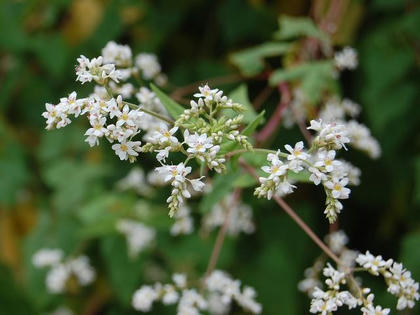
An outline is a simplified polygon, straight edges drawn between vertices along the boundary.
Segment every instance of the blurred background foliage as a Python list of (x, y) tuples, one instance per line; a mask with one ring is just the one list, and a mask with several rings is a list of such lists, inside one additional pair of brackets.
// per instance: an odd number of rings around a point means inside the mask
[[(152, 274), (163, 279), (168, 276), (164, 271), (187, 271), (198, 276), (204, 272), (215, 236), (193, 235), (172, 239), (167, 232), (170, 221), (165, 215), (155, 217), (154, 212), (165, 214), (165, 209), (141, 203), (134, 193), (113, 191), (115, 181), (126, 175), (132, 165), (122, 163), (104, 146), (90, 149), (82, 137), (86, 122), (77, 121), (67, 128), (46, 133), (42, 116), (45, 102), (53, 102), (74, 90), (87, 94), (87, 87), (76, 84), (74, 70), (77, 57), (81, 54), (91, 57), (99, 55), (102, 47), (110, 40), (130, 45), (135, 53), (144, 51), (157, 53), (172, 86), (182, 86), (198, 80), (211, 80), (216, 77), (231, 78), (216, 85), (229, 91), (240, 84), (234, 81), (239, 71), (229, 63), (228, 54), (270, 40), (277, 27), (277, 17), (281, 14), (308, 16), (311, 1), (226, 0), (222, 1), (186, 0), (143, 1), (139, 0), (34, 0), (20, 1), (4, 0), (0, 4), (0, 314), (41, 314), (66, 303), (83, 314), (135, 314), (130, 305), (131, 294)], [(416, 279), (420, 281), (420, 185), (419, 124), (420, 6), (415, 1), (383, 0), (349, 0), (347, 9), (341, 17), (333, 42), (338, 45), (353, 45), (359, 52), (360, 66), (356, 71), (342, 75), (343, 95), (362, 104), (364, 121), (381, 143), (384, 155), (375, 162), (358, 153), (348, 152), (349, 160), (362, 169), (362, 185), (355, 188), (340, 218), (340, 225), (351, 238), (350, 247), (401, 259)], [(227, 239), (218, 266), (233, 271), (234, 276), (255, 287), (266, 314), (308, 314), (309, 299), (297, 291), (297, 283), (303, 276), (303, 271), (320, 252), (273, 202), (255, 200), (247, 189), (243, 198), (253, 206), (258, 233), (253, 235)], [(63, 248), (67, 253), (86, 251), (100, 275), (94, 286), (64, 297), (47, 295), (44, 284), (45, 274), (31, 266), (31, 256), (37, 249), (50, 246)], [(128, 258), (124, 239), (109, 228), (113, 218), (124, 214), (154, 221), (159, 230), (156, 249), (144, 252), (133, 261)], [(329, 229), (322, 213), (322, 191), (303, 185), (290, 199), (290, 203), (319, 235), (325, 235)], [(280, 130), (270, 145), (275, 148), (300, 137), (299, 130)], [(378, 301), (387, 307), (396, 301), (386, 293), (383, 283), (372, 282)], [(261, 80), (251, 79), (247, 81), (251, 101), (264, 86)], [(279, 98), (273, 94), (264, 106), (270, 115)], [(147, 156), (137, 162), (142, 166), (153, 166), (153, 160)], [(155, 314), (171, 314), (174, 310), (156, 307)], [(329, 0), (320, 0), (321, 5), (328, 5)], [(158, 193), (153, 200), (164, 198)]]

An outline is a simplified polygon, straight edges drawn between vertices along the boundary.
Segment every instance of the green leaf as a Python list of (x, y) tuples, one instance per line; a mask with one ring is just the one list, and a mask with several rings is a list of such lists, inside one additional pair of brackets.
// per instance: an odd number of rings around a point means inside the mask
[(291, 45), (287, 43), (269, 42), (258, 46), (250, 48), (231, 54), (229, 58), (230, 62), (237, 66), (243, 75), (248, 76), (252, 76), (256, 75), (261, 72), (264, 68), (264, 58), (269, 57), (279, 56), (286, 53), (291, 49)]
[(328, 41), (328, 36), (320, 30), (310, 18), (303, 17), (299, 17), (281, 16), (278, 21), (279, 25), (279, 30), (274, 34), (274, 38), (280, 40), (286, 40), (295, 38), (300, 37), (314, 37), (326, 42)]
[(325, 90), (332, 90), (336, 89), (336, 84), (333, 75), (333, 66), (332, 62), (328, 60), (329, 61), (321, 61), (304, 63), (297, 66), (285, 69), (278, 69), (273, 72), (270, 77), (269, 80), (270, 85), (274, 86), (285, 81), (289, 81), (300, 80), (302, 89), (309, 102), (313, 104), (317, 103)]
[(251, 136), (257, 127), (263, 122), (264, 118), (265, 110), (263, 110), (263, 111), (259, 113), (255, 119), (247, 125), (241, 133), (243, 135), (247, 136)]
[(137, 257), (132, 259), (128, 255), (128, 251), (126, 243), (123, 237), (119, 235), (109, 236), (101, 240), (101, 253), (107, 272), (109, 280), (115, 294), (124, 305), (129, 305), (134, 291), (141, 285), (141, 281), (145, 260), (145, 252), (140, 253)]
[(165, 107), (169, 113), (175, 120), (184, 112), (185, 108), (183, 107), (172, 99), (155, 85), (152, 82), (150, 85), (152, 90), (156, 93), (157, 96)]
[(35, 309), (29, 303), (27, 298), (24, 293), (19, 287), (14, 280), (11, 271), (4, 265), (0, 264), (0, 301), (3, 314), (17, 315), (21, 315), (36, 314)]
[[(244, 113), (240, 113), (244, 116), (243, 120), (245, 123), (249, 123), (253, 121), (257, 115), (249, 99), (248, 94), (248, 89), (246, 85), (242, 84), (239, 86), (231, 92), (229, 93), (228, 97), (230, 98), (235, 102), (243, 105), (245, 109)], [(234, 111), (230, 109), (227, 109), (223, 111), (223, 115), (230, 118), (237, 116), (237, 112)]]

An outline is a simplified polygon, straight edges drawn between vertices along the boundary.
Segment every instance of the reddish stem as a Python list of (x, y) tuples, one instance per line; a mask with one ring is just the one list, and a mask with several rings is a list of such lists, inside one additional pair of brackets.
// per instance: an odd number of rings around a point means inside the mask
[(290, 102), (291, 100), (291, 96), (288, 84), (285, 82), (283, 82), (278, 85), (278, 89), (281, 95), (281, 99), (274, 112), (270, 119), (263, 129), (256, 135), (256, 142), (260, 143), (265, 141), (272, 135), (279, 125), (282, 117), (283, 112)]
[(232, 204), (230, 204), (226, 210), (226, 217), (224, 222), (218, 233), (213, 249), (205, 274), (204, 278), (207, 278), (212, 272), (216, 266), (226, 234), (227, 229), (229, 225), (230, 215), (232, 209), (239, 199), (241, 190), (239, 189), (235, 189), (233, 195), (233, 199)]
[[(272, 197), (280, 207), (296, 222), (299, 226), (318, 246), (333, 260), (338, 264), (342, 264), (339, 259), (322, 241), (311, 229), (297, 214), (283, 199), (277, 196)], [(244, 161), (243, 160), (239, 160), (240, 165), (249, 173), (255, 177), (258, 182), (258, 175), (253, 167)]]

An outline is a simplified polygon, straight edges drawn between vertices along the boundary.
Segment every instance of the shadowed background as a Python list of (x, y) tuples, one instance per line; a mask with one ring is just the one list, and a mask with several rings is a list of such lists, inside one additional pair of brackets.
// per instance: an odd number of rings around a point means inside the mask
[[(239, 73), (228, 61), (229, 53), (267, 41), (277, 28), (277, 17), (281, 14), (308, 16), (311, 6), (309, 1), (226, 0), (222, 1), (179, 0), (147, 1), (103, 1), (99, 0), (9, 1), (0, 2), (0, 314), (39, 314), (66, 303), (86, 314), (136, 314), (129, 305), (133, 290), (148, 280), (143, 271), (150, 269), (149, 261), (165, 267), (157, 253), (131, 261), (121, 258), (126, 252), (122, 237), (103, 235), (88, 244), (87, 252), (100, 276), (94, 286), (69, 298), (47, 295), (44, 285), (45, 275), (34, 269), (30, 260), (34, 250), (51, 243), (53, 238), (62, 248), (72, 249), (82, 245), (86, 226), (81, 224), (84, 212), (107, 208), (129, 208), (139, 197), (132, 193), (110, 194), (116, 180), (126, 175), (132, 165), (120, 162), (106, 145), (90, 149), (83, 138), (87, 123), (81, 119), (61, 131), (46, 132), (42, 114), (46, 102), (53, 102), (75, 90), (81, 95), (87, 95), (89, 87), (76, 83), (74, 69), (77, 57), (82, 54), (90, 58), (98, 55), (109, 40), (130, 45), (134, 54), (144, 51), (156, 53), (172, 86), (180, 87), (196, 81), (223, 82), (216, 78), (231, 78)], [(350, 237), (350, 248), (400, 259), (419, 282), (420, 278), (420, 193), (419, 116), (420, 7), (412, 1), (383, 0), (367, 1), (351, 0), (345, 13), (338, 17), (339, 28), (333, 39), (336, 45), (352, 45), (359, 51), (359, 69), (342, 75), (343, 95), (362, 105), (362, 119), (382, 145), (383, 157), (374, 161), (356, 152), (348, 153), (349, 159), (362, 170), (362, 184), (354, 188), (340, 218), (340, 226)], [(297, 290), (297, 284), (320, 251), (273, 202), (255, 200), (250, 189), (243, 197), (253, 205), (257, 234), (226, 240), (218, 267), (234, 270), (234, 276), (255, 287), (266, 314), (308, 314), (309, 299)], [(197, 274), (205, 269), (214, 237), (202, 240), (196, 235), (183, 237), (175, 242), (164, 236), (158, 239), (159, 250), (169, 256), (171, 269), (176, 270), (178, 266)], [(323, 193), (312, 185), (302, 185), (288, 200), (297, 211), (320, 236), (329, 232), (323, 213)], [(382, 281), (367, 279), (377, 296), (376, 301), (383, 306), (395, 305), (395, 299), (387, 293)], [(299, 130), (280, 130), (269, 146), (277, 148), (301, 138)], [(250, 99), (254, 99), (264, 86), (257, 80), (248, 80)], [(272, 95), (264, 105), (269, 117), (278, 101), (278, 95)], [(142, 166), (153, 166), (152, 157), (143, 157), (136, 163)], [(239, 81), (214, 86), (230, 90), (239, 85)], [(171, 314), (171, 310), (157, 306), (152, 314)], [(241, 314), (240, 309), (233, 309), (231, 314)]]

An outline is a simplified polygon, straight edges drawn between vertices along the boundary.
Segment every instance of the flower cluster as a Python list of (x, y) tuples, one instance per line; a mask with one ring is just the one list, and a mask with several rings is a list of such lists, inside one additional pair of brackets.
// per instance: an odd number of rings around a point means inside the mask
[(202, 177), (194, 179), (188, 179), (186, 176), (191, 173), (191, 167), (183, 165), (185, 163), (181, 163), (177, 165), (164, 165), (157, 168), (157, 171), (163, 175), (165, 182), (170, 182), (173, 188), (170, 196), (167, 200), (169, 208), (169, 216), (172, 218), (177, 211), (184, 203), (184, 198), (190, 198), (191, 194), (188, 189), (187, 184), (189, 183), (195, 191), (201, 191), (204, 187), (204, 183), (201, 181)]
[(411, 276), (411, 273), (405, 269), (401, 263), (396, 262), (391, 259), (385, 260), (380, 256), (373, 256), (368, 250), (365, 254), (361, 254), (357, 257), (356, 262), (367, 271), (376, 276), (380, 274), (383, 276), (388, 287), (387, 291), (398, 297), (397, 309), (402, 310), (408, 308), (413, 308), (416, 300), (417, 302), (420, 298), (419, 289), (419, 283), (414, 281)]
[(317, 134), (312, 143), (312, 148), (308, 151), (304, 151), (304, 145), (302, 141), (296, 143), (294, 147), (287, 145), (284, 146), (288, 153), (284, 153), (279, 150), (275, 153), (268, 153), (267, 158), (271, 165), (261, 167), (263, 171), (268, 174), (268, 177), (259, 177), (261, 185), (255, 189), (255, 195), (269, 199), (274, 195), (281, 197), (292, 192), (295, 187), (288, 179), (290, 171), (297, 173), (307, 170), (310, 174), (309, 179), (316, 185), (322, 184), (326, 193), (326, 208), (324, 212), (331, 223), (335, 221), (343, 206), (339, 200), (348, 198), (350, 193), (350, 189), (346, 187), (349, 183), (354, 185), (359, 183), (359, 179), (360, 171), (349, 163), (344, 161), (336, 160), (336, 150), (343, 148), (350, 141), (341, 125), (333, 123), (329, 124), (313, 120), (309, 129), (317, 130)]
[[(109, 142), (113, 143), (112, 148), (121, 160), (135, 161), (141, 149), (141, 142), (134, 139), (142, 130), (149, 131), (156, 128), (156, 121), (144, 115), (142, 105), (146, 110), (153, 108), (167, 115), (153, 92), (143, 87), (136, 93), (136, 97), (141, 100), (141, 107), (125, 102), (123, 98), (130, 98), (137, 91), (131, 83), (120, 83), (133, 77), (138, 77), (138, 72), (142, 72), (145, 79), (150, 80), (161, 74), (159, 65), (159, 71), (153, 71), (154, 75), (150, 77), (150, 69), (157, 67), (150, 62), (140, 62), (141, 66), (137, 66), (138, 62), (134, 64), (131, 51), (128, 46), (119, 45), (110, 41), (103, 50), (101, 56), (90, 60), (84, 56), (78, 57), (78, 65), (76, 69), (77, 80), (82, 83), (94, 81), (97, 85), (91, 95), (85, 98), (77, 98), (77, 93), (73, 92), (67, 97), (61, 98), (57, 105), (46, 103), (46, 110), (43, 114), (47, 124), (47, 129), (61, 128), (71, 123), (71, 116), (77, 117), (84, 114), (88, 119), (90, 127), (86, 132), (86, 141), (91, 146), (99, 145), (99, 139), (105, 137)], [(140, 54), (135, 60), (142, 59)]]
[(357, 51), (350, 47), (345, 47), (343, 50), (335, 53), (334, 58), (335, 66), (341, 71), (346, 69), (353, 70), (357, 68), (358, 64)]
[(253, 215), (251, 207), (239, 201), (235, 201), (233, 194), (230, 194), (212, 208), (203, 218), (203, 228), (206, 230), (212, 230), (224, 224), (227, 219), (228, 223), (226, 233), (232, 236), (235, 236), (242, 232), (248, 234), (255, 232), (255, 225), (253, 221)]
[[(300, 282), (298, 286), (300, 290), (307, 293), (312, 298), (310, 311), (313, 313), (324, 314), (328, 314), (335, 311), (342, 305), (347, 305), (349, 308), (360, 307), (363, 314), (375, 315), (380, 314), (386, 315), (391, 311), (373, 303), (374, 296), (370, 288), (362, 287), (360, 278), (354, 278), (352, 274), (356, 271), (366, 271), (376, 276), (382, 275), (388, 287), (388, 292), (398, 297), (397, 309), (402, 310), (406, 308), (413, 308), (415, 301), (420, 299), (418, 291), (419, 284), (411, 278), (411, 273), (404, 268), (402, 264), (395, 262), (391, 259), (385, 260), (380, 256), (373, 256), (368, 250), (364, 255), (345, 247), (349, 239), (343, 231), (338, 231), (327, 235), (326, 242), (331, 250), (339, 257), (340, 265), (339, 263), (337, 271), (329, 264), (324, 268), (326, 257), (323, 255), (316, 260), (313, 266), (305, 270), (305, 279)], [(321, 270), (325, 278), (326, 289), (323, 289), (323, 285), (320, 280)], [(344, 290), (343, 286), (347, 286), (348, 290)], [(356, 263), (361, 267), (356, 269)]]
[(156, 232), (153, 228), (147, 226), (142, 223), (133, 220), (125, 219), (120, 219), (116, 225), (116, 229), (126, 237), (127, 245), (130, 257), (135, 257), (142, 251), (149, 246), (155, 238)]
[(71, 257), (67, 259), (63, 259), (64, 253), (59, 249), (42, 249), (35, 253), (32, 259), (33, 265), (39, 268), (49, 267), (49, 269), (46, 278), (46, 287), (50, 293), (63, 293), (66, 291), (70, 278), (74, 278), (80, 286), (86, 286), (93, 282), (96, 276), (95, 270), (92, 267), (89, 262), (89, 258), (86, 256)]
[(185, 234), (191, 234), (194, 230), (194, 225), (192, 217), (190, 216), (190, 212), (191, 212), (190, 208), (184, 205), (180, 207), (176, 213), (175, 212), (174, 219), (175, 221), (171, 227), (170, 231), (171, 235), (175, 236)]
[(132, 189), (132, 190), (136, 191), (139, 195), (146, 196), (150, 195), (153, 191), (152, 187), (147, 183), (145, 174), (142, 168), (137, 167), (133, 167), (127, 175), (127, 176), (123, 178), (116, 183), (116, 186), (118, 189), (123, 191)]
[(232, 279), (227, 273), (217, 270), (209, 275), (204, 281), (204, 285), (205, 291), (198, 292), (197, 289), (188, 287), (185, 275), (181, 274), (174, 274), (172, 278), (174, 284), (165, 284), (157, 283), (153, 285), (145, 285), (135, 292), (132, 300), (132, 304), (135, 309), (144, 312), (150, 311), (154, 302), (159, 301), (166, 305), (172, 305), (177, 303), (177, 314), (181, 315), (186, 314), (200, 314), (201, 311), (207, 311), (211, 314), (227, 314), (233, 301), (234, 301), (245, 310), (257, 314), (261, 313), (262, 308), (260, 304), (255, 301), (256, 293), (254, 289), (250, 287), (245, 287), (242, 291), (240, 281)]

